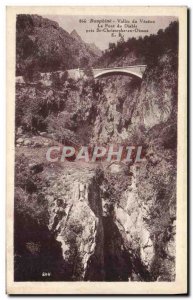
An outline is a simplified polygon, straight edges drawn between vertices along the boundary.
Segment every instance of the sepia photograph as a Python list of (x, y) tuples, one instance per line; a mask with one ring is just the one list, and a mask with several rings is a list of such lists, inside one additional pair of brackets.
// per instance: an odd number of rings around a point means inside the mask
[[(187, 281), (186, 266), (186, 164), (186, 89), (182, 90), (182, 84), (186, 83), (186, 19), (187, 11), (185, 7), (171, 9), (144, 7), (95, 9), (88, 7), (84, 9), (66, 8), (9, 7), (7, 12), (8, 18), (8, 52), (11, 58), (8, 67), (8, 113), (9, 131), (8, 148), (9, 163), (8, 223), (8, 266), (8, 293), (101, 294), (185, 293)], [(86, 291), (89, 284), (93, 291)]]

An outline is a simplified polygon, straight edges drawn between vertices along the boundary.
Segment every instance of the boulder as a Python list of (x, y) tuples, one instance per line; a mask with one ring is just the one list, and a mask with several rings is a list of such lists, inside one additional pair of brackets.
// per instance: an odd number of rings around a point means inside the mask
[(46, 137), (47, 136), (47, 132), (40, 132), (40, 134), (39, 132), (40, 136)]
[(29, 167), (31, 171), (33, 171), (34, 174), (36, 174), (43, 171), (43, 164), (41, 163), (33, 163), (29, 164)]
[(24, 140), (23, 138), (19, 138), (18, 140), (17, 138), (17, 142), (16, 140), (17, 144), (21, 144), (25, 141)]
[(36, 148), (38, 148), (42, 147), (42, 144), (38, 142), (35, 142), (33, 146)]
[(120, 173), (122, 170), (122, 166), (119, 164), (112, 164), (109, 168), (111, 173)]
[(29, 139), (25, 139), (27, 140), (24, 140), (24, 145), (27, 146), (32, 144), (32, 143)]
[(51, 144), (49, 142), (45, 142), (43, 145), (47, 147)]
[(23, 130), (21, 126), (19, 127), (18, 127), (17, 131), (17, 135), (22, 135), (23, 134)]

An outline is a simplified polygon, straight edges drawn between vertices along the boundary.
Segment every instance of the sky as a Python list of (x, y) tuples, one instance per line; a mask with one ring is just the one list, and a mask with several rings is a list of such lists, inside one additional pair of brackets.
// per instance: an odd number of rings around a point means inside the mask
[[(112, 16), (81, 16), (50, 15), (44, 15), (44, 17), (57, 22), (63, 29), (70, 33), (75, 29), (84, 41), (88, 43), (93, 43), (102, 50), (107, 49), (110, 42), (117, 42), (120, 38), (119, 33), (115, 32), (102, 32), (105, 31), (116, 30), (121, 28), (124, 30), (130, 30), (133, 32), (123, 32), (120, 34), (124, 35), (125, 42), (129, 38), (143, 36), (157, 33), (158, 29), (165, 29), (171, 22), (176, 20), (176, 18), (171, 16), (160, 16), (142, 17)], [(118, 19), (124, 22), (123, 23), (119, 22), (118, 23)], [(101, 30), (101, 32), (97, 32), (97, 30)], [(99, 28), (99, 21), (101, 26)], [(106, 18), (106, 22), (102, 22), (105, 20)], [(87, 29), (90, 32), (86, 32)]]

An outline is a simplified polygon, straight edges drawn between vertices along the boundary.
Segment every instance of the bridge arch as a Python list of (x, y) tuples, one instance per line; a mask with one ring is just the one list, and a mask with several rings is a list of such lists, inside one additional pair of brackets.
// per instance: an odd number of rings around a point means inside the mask
[(110, 75), (127, 75), (136, 77), (142, 79), (142, 74), (140, 73), (134, 72), (130, 70), (111, 69), (112, 70), (104, 70), (100, 72), (96, 72), (94, 75), (94, 78), (104, 77)]

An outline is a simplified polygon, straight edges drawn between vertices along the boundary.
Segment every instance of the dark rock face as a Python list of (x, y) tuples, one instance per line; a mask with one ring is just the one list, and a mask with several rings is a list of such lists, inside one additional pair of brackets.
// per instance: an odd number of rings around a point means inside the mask
[(130, 255), (124, 245), (124, 242), (119, 230), (116, 225), (113, 221), (112, 217), (104, 217), (103, 219), (104, 235), (104, 261), (105, 277), (105, 281), (128, 281), (131, 275), (132, 271), (132, 264)]
[[(56, 241), (53, 234), (48, 230), (47, 226), (40, 225), (38, 222), (29, 216), (26, 218), (25, 214), (20, 214), (16, 213), (14, 221), (15, 225), (15, 240), (14, 244), (15, 250), (15, 268), (14, 281), (25, 281), (58, 280), (68, 280), (69, 276), (68, 268), (67, 264), (63, 260), (61, 247), (59, 242)], [(43, 273), (51, 273), (52, 277), (51, 278), (43, 276)]]

